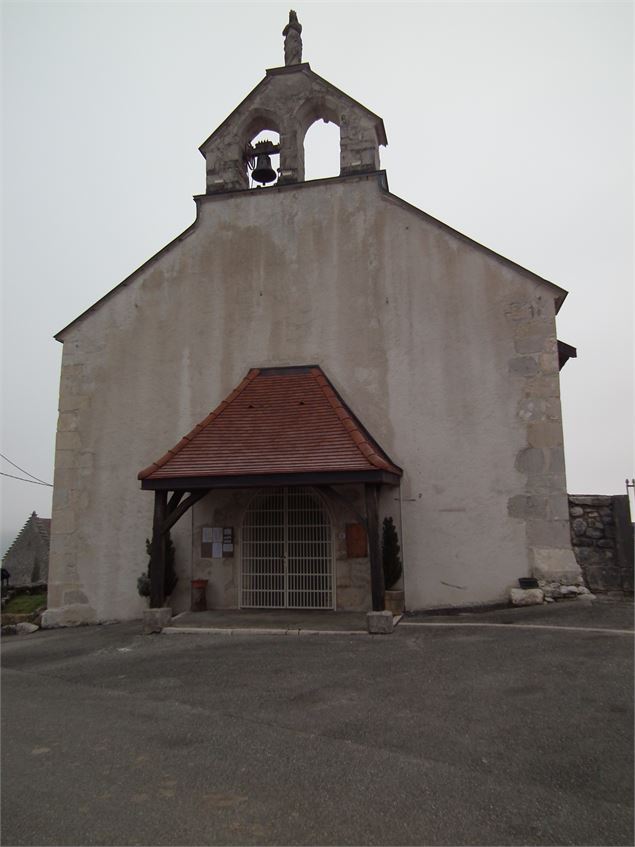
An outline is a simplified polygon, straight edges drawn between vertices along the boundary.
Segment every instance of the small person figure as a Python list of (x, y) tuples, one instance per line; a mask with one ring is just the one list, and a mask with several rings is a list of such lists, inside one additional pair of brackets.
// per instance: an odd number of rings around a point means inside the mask
[(284, 44), (285, 67), (286, 66), (302, 63), (302, 41), (301, 37), (302, 27), (298, 20), (296, 12), (290, 9), (289, 16), (289, 21), (282, 33), (285, 39)]

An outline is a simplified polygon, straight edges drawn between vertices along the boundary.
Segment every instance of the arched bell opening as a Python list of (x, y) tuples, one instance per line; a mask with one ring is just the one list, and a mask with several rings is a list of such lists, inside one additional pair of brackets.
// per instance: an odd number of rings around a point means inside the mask
[[(293, 117), (297, 132), (296, 137), (299, 180), (314, 179), (326, 176), (339, 176), (341, 171), (341, 156), (340, 117), (336, 103), (327, 97), (311, 97), (300, 105)], [(311, 171), (306, 170), (307, 152)]]
[(306, 180), (310, 180), (340, 176), (340, 152), (341, 146), (339, 126), (333, 122), (317, 119), (309, 127), (304, 138), (304, 171)]
[(279, 176), (280, 162), (280, 136), (278, 132), (268, 129), (264, 129), (253, 137), (247, 146), (245, 155), (250, 188), (260, 188), (275, 184)]

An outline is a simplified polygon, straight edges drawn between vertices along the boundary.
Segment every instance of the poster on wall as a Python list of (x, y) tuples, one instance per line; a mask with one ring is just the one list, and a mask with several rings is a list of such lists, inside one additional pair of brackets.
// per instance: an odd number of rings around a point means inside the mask
[(232, 558), (234, 555), (234, 527), (202, 527), (201, 534), (201, 548), (200, 557), (211, 559)]

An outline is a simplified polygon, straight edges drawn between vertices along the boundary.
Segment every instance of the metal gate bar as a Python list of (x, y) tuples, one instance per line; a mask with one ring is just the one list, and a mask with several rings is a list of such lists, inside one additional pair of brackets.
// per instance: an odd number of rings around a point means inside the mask
[(243, 523), (242, 542), (242, 568), (241, 607), (252, 608), (333, 609), (333, 579), (331, 525), (327, 511), (316, 493), (307, 488), (277, 488), (261, 492), (250, 504)]

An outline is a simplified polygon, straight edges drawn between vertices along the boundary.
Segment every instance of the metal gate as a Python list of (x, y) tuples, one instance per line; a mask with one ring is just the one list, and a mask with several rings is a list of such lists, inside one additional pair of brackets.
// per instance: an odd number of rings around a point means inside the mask
[(254, 498), (246, 513), (242, 530), (242, 559), (241, 606), (247, 608), (334, 609), (331, 523), (327, 511), (317, 494), (309, 488), (285, 488), (266, 489)]

